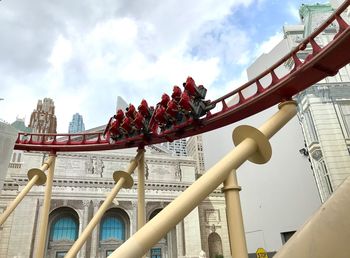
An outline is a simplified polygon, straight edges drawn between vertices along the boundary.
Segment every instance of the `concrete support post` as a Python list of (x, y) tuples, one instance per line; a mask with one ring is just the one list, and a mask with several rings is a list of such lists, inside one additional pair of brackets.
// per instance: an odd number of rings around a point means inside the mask
[(134, 160), (132, 160), (126, 172), (122, 172), (118, 174), (121, 175), (118, 179), (116, 184), (105, 200), (102, 204), (97, 212), (91, 220), (80, 236), (73, 245), (64, 258), (74, 258), (77, 254), (87, 239), (91, 234), (93, 230), (100, 221), (102, 217), (106, 211), (110, 206), (121, 188), (122, 188), (129, 178), (126, 178), (126, 175), (130, 176), (130, 174), (134, 171), (138, 164), (139, 159), (142, 153), (140, 151), (136, 156)]
[(41, 185), (45, 183), (46, 181), (46, 176), (44, 172), (48, 169), (52, 162), (52, 158), (50, 157), (39, 169), (35, 168), (28, 171), (28, 175), (29, 181), (27, 184), (18, 195), (15, 199), (6, 209), (0, 217), (0, 226), (3, 224), (13, 211), (23, 199), (31, 189), (35, 183), (35, 185)]
[(350, 177), (348, 177), (337, 189), (330, 197), (301, 227), (281, 248), (273, 258), (303, 258), (318, 257), (316, 258), (342, 257), (346, 258), (349, 257), (350, 249), (349, 241), (350, 237), (350, 222), (349, 218), (350, 210)]
[(145, 150), (144, 149), (140, 149), (137, 151), (141, 153), (138, 168), (138, 192), (137, 219), (137, 229), (140, 229), (145, 223), (145, 177), (144, 154)]
[(36, 258), (44, 258), (46, 242), (47, 230), (48, 221), (50, 205), (51, 201), (52, 189), (54, 173), (55, 162), (56, 154), (50, 154), (51, 159), (52, 157), (52, 162), (48, 169), (46, 184), (43, 207), (41, 216), (39, 234), (39, 238), (37, 252)]
[(6, 210), (1, 214), (0, 219), (0, 226), (4, 223), (9, 216), (22, 200), (27, 194), (40, 177), (37, 175), (35, 175), (27, 184), (17, 196), (13, 202), (7, 206)]
[[(273, 135), (296, 114), (296, 106), (295, 102), (290, 101), (280, 105), (280, 111), (263, 125), (260, 131), (253, 128), (249, 130), (249, 134), (243, 137), (245, 135), (234, 136), (234, 141), (239, 142), (238, 146), (229, 153), (220, 161), (210, 169), (196, 181), (179, 196), (160, 212), (150, 221), (131, 237), (121, 246), (111, 254), (110, 258), (118, 258), (116, 257), (131, 258), (140, 257), (153, 246), (170, 230), (189, 213), (227, 178), (232, 170), (237, 168), (248, 159), (257, 162), (265, 162), (270, 158), (271, 152), (271, 148), (267, 139)], [(261, 133), (266, 133), (267, 138)]]
[[(138, 153), (140, 153), (140, 157), (138, 167), (138, 188), (137, 186), (138, 192), (137, 213), (137, 228), (138, 230), (144, 226), (146, 220), (145, 215), (145, 173), (144, 156), (144, 152), (145, 152), (144, 148), (140, 149), (138, 149)], [(145, 256), (146, 255), (142, 256), (145, 257)]]
[(225, 194), (226, 208), (226, 213), (228, 228), (229, 237), (231, 254), (232, 258), (248, 258), (248, 254), (244, 228), (243, 219), (240, 200), (239, 192), (241, 189), (238, 185), (237, 181), (236, 170), (233, 170), (224, 182), (224, 186), (222, 190)]

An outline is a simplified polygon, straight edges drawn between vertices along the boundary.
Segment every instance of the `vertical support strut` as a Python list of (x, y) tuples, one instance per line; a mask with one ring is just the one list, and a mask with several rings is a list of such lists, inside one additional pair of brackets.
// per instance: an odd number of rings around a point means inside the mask
[(128, 168), (126, 172), (118, 171), (114, 172), (113, 177), (116, 183), (114, 187), (100, 207), (93, 218), (91, 220), (82, 233), (70, 249), (64, 258), (74, 258), (77, 254), (92, 232), (95, 227), (100, 221), (105, 212), (109, 208), (119, 191), (122, 187), (131, 188), (133, 184), (132, 176), (130, 176), (136, 168), (138, 164), (140, 158), (143, 154), (143, 152), (138, 152), (135, 158), (130, 163)]
[(27, 184), (17, 196), (13, 201), (6, 209), (0, 217), (0, 226), (2, 225), (11, 214), (14, 210), (27, 194), (31, 189), (34, 185), (41, 185), (45, 183), (46, 181), (46, 176), (44, 172), (49, 168), (52, 162), (52, 158), (50, 157), (39, 169), (35, 168), (29, 170), (28, 173), (28, 177), (29, 181)]
[[(221, 184), (228, 176), (231, 171), (237, 168), (247, 160), (252, 157), (256, 160), (261, 161), (270, 155), (264, 154), (264, 150), (271, 148), (269, 144), (268, 140), (255, 139), (251, 137), (247, 137), (234, 149), (196, 181), (179, 196), (160, 212), (137, 232), (109, 256), (109, 258), (133, 258), (140, 257), (153, 246), (169, 231), (198, 205), (203, 200)], [(296, 114), (296, 105), (294, 101), (289, 101), (280, 106), (280, 111), (263, 125), (261, 132), (266, 134), (267, 138), (273, 135)], [(265, 146), (267, 143), (268, 147)]]
[(139, 148), (137, 152), (141, 153), (138, 166), (138, 188), (137, 186), (138, 192), (137, 213), (137, 228), (138, 230), (144, 226), (145, 222), (145, 172), (144, 155), (145, 151), (144, 148)]
[(46, 183), (44, 199), (40, 223), (39, 236), (37, 252), (36, 257), (39, 258), (44, 258), (46, 241), (47, 231), (49, 213), (51, 200), (54, 171), (55, 165), (56, 153), (50, 153), (49, 156), (52, 161), (51, 165), (48, 168), (47, 178)]
[(233, 170), (229, 175), (224, 182), (224, 186), (222, 189), (225, 195), (226, 207), (226, 213), (228, 228), (230, 245), (231, 255), (234, 258), (248, 258), (248, 254), (245, 236), (244, 226), (239, 193), (241, 189), (238, 185), (237, 179), (236, 170)]

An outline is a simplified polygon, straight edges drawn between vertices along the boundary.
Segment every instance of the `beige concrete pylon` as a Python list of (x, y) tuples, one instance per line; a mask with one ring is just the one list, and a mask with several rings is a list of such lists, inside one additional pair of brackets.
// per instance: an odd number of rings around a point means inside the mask
[(238, 186), (236, 171), (237, 170), (233, 170), (229, 175), (224, 182), (224, 186), (222, 190), (225, 194), (226, 208), (226, 213), (229, 236), (231, 254), (232, 258), (248, 258), (248, 254), (246, 241), (242, 213), (239, 192), (242, 188)]
[(271, 154), (271, 148), (267, 139), (273, 135), (296, 114), (296, 103), (293, 101), (289, 101), (280, 105), (280, 110), (260, 128), (260, 132), (257, 130), (253, 131), (249, 137), (242, 140), (239, 133), (234, 137), (240, 144), (209, 170), (196, 181), (179, 196), (160, 212), (122, 245), (109, 256), (109, 258), (135, 258), (140, 257), (153, 246), (171, 229), (188, 214), (226, 179), (231, 171), (239, 167), (242, 163), (248, 159), (257, 162), (266, 160)]
[(29, 170), (28, 173), (28, 177), (29, 181), (26, 185), (12, 202), (12, 203), (8, 205), (6, 209), (0, 217), (0, 226), (3, 224), (13, 211), (23, 199), (31, 189), (34, 185), (41, 185), (45, 183), (46, 181), (46, 177), (45, 172), (50, 166), (53, 160), (50, 156), (47, 161), (39, 168), (34, 168)]
[(123, 187), (127, 188), (131, 188), (133, 184), (133, 180), (131, 176), (130, 176), (136, 168), (138, 164), (140, 157), (144, 154), (140, 150), (135, 157), (130, 163), (128, 168), (126, 172), (122, 171), (114, 171), (113, 177), (116, 183), (114, 187), (106, 198), (105, 200), (89, 223), (79, 237), (75, 242), (66, 255), (65, 258), (74, 258), (77, 254), (92, 232), (95, 227), (100, 221), (102, 217), (106, 211), (110, 206), (121, 188)]
[(137, 186), (138, 192), (137, 213), (137, 228), (138, 230), (144, 226), (146, 220), (145, 213), (145, 173), (144, 154), (145, 150), (143, 149), (138, 149), (138, 152), (142, 152), (139, 160), (138, 169), (138, 188)]
[(46, 242), (47, 230), (49, 213), (51, 200), (52, 190), (53, 181), (55, 165), (56, 153), (50, 153), (48, 158), (52, 160), (51, 164), (48, 168), (47, 178), (46, 183), (43, 206), (41, 215), (39, 233), (38, 243), (36, 257), (39, 258), (44, 258)]
[(349, 218), (350, 210), (350, 177), (348, 177), (329, 198), (311, 217), (308, 221), (304, 223), (301, 227), (281, 248), (274, 257), (279, 258), (311, 258), (309, 257), (326, 258), (332, 257), (337, 258), (348, 258), (350, 253), (350, 247), (349, 243), (350, 235), (350, 222)]

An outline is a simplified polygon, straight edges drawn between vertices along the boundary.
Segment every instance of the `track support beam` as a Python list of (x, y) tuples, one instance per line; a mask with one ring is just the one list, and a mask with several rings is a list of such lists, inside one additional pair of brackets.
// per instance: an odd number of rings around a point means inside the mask
[(114, 187), (100, 207), (94, 216), (76, 241), (66, 255), (65, 258), (75, 258), (77, 254), (84, 244), (89, 236), (90, 236), (93, 230), (100, 221), (105, 213), (112, 203), (121, 188), (127, 186), (129, 189), (132, 185), (128, 184), (128, 181), (133, 182), (128, 179), (131, 178), (130, 174), (132, 174), (138, 165), (140, 158), (143, 154), (143, 152), (139, 151), (134, 159), (130, 163), (128, 168), (126, 172), (122, 172), (118, 171), (115, 172), (114, 179), (116, 179), (116, 183)]
[[(251, 138), (246, 138), (234, 149), (196, 181), (179, 196), (160, 212), (122, 245), (109, 256), (109, 258), (137, 258), (143, 255), (153, 246), (168, 232), (173, 228), (202, 201), (222, 183), (226, 180), (232, 170), (237, 168), (258, 151), (260, 146)], [(259, 129), (267, 138), (271, 137), (291, 119), (296, 113), (296, 102), (289, 101), (280, 105), (280, 110)]]

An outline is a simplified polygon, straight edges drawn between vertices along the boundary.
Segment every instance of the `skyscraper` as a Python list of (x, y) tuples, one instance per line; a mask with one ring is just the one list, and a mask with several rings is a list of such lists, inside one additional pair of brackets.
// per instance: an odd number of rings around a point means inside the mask
[(172, 152), (177, 156), (187, 156), (187, 152), (186, 148), (187, 142), (185, 138), (181, 139), (179, 139), (172, 142), (169, 142), (161, 143), (161, 147), (162, 146), (166, 148)]
[(192, 157), (193, 157), (196, 162), (196, 175), (205, 173), (205, 171), (203, 147), (202, 135), (197, 135), (193, 136), (188, 139), (186, 148), (187, 150), (187, 154)]
[(37, 107), (38, 108), (34, 109), (31, 115), (29, 124), (29, 128), (31, 128), (33, 133), (56, 133), (57, 125), (57, 120), (55, 114), (55, 109), (54, 102), (52, 99), (48, 98), (44, 98), (43, 100), (38, 100)]
[(69, 124), (69, 127), (68, 132), (71, 133), (76, 133), (81, 132), (85, 130), (85, 126), (84, 124), (82, 115), (78, 114), (80, 113), (75, 113), (77, 114), (74, 114), (72, 120)]

